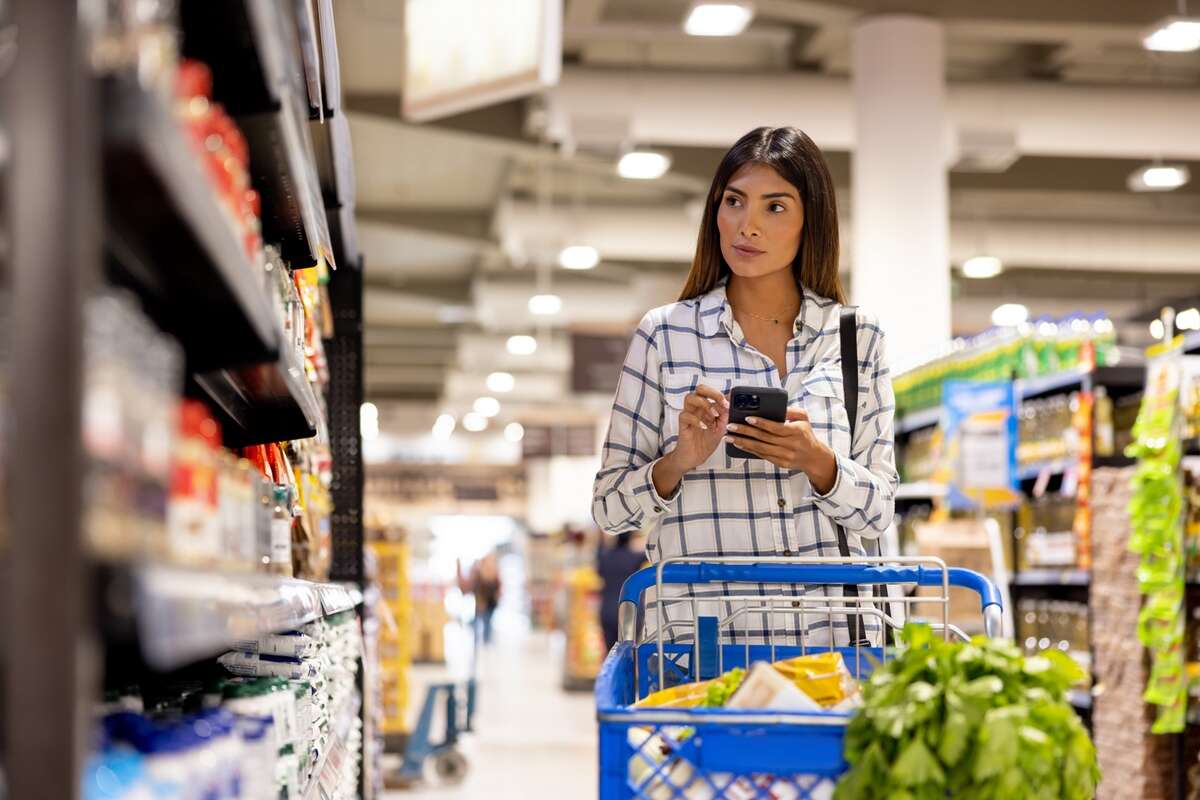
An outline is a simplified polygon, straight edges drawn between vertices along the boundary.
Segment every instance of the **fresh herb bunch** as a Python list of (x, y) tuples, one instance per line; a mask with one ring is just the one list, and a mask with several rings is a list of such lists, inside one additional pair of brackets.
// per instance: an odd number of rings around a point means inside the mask
[(945, 641), (927, 626), (910, 624), (902, 631), (903, 647), (892, 661), (878, 666), (864, 688), (864, 704), (848, 726), (844, 751), (851, 768), (838, 783), (834, 800), (943, 800), (948, 797), (978, 800), (1021, 800), (1037, 798), (1092, 800), (1100, 777), (1094, 747), (1082, 723), (1066, 699), (1066, 690), (1083, 677), (1083, 670), (1066, 655), (1055, 651), (1027, 658), (1011, 643), (977, 637), (969, 643)]

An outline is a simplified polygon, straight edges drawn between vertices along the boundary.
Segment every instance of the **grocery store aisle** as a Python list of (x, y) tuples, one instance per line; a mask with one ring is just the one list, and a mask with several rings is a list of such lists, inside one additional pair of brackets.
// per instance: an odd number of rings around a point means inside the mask
[[(462, 747), (471, 767), (465, 781), (457, 787), (427, 786), (385, 794), (386, 800), (454, 800), (476, 798), (536, 800), (540, 798), (587, 797), (596, 795), (596, 731), (591, 693), (567, 693), (561, 689), (562, 642), (558, 636), (528, 631), (526, 622), (502, 609), (497, 612), (495, 642), (479, 655), (479, 706), (475, 732)], [(423, 698), (423, 686), (458, 669), (453, 662), (449, 668), (413, 668), (414, 696)]]

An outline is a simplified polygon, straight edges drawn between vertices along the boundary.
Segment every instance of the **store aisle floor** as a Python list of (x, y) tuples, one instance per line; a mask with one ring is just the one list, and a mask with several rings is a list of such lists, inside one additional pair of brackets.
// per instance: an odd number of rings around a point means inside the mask
[[(454, 787), (423, 785), (410, 790), (386, 793), (387, 800), (464, 800), (471, 798), (538, 800), (542, 798), (583, 798), (596, 796), (596, 727), (591, 693), (567, 693), (561, 687), (562, 646), (559, 636), (528, 632), (518, 619), (498, 613), (495, 642), (479, 654), (479, 703), (475, 731), (462, 746), (471, 768), (463, 783)], [(414, 698), (424, 699), (424, 686), (457, 670), (453, 662), (450, 668), (413, 668)]]

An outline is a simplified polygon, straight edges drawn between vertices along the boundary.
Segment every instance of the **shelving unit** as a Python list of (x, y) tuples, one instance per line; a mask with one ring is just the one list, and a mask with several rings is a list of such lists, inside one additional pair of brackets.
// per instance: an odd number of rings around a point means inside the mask
[(1038, 569), (1034, 570), (1025, 570), (1014, 573), (1012, 584), (1019, 586), (1034, 587), (1054, 587), (1061, 586), (1084, 587), (1090, 586), (1090, 573), (1085, 570), (1069, 569), (1065, 570)]
[[(6, 618), (5, 720), (6, 790), (12, 797), (77, 797), (85, 747), (92, 737), (90, 708), (101, 696), (100, 668), (134, 654), (145, 670), (170, 673), (223, 652), (235, 640), (288, 629), (362, 603), (361, 493), (337, 486), (333, 581), (324, 583), (157, 563), (99, 561), (84, 545), (86, 463), (81, 434), (84, 305), (94, 291), (112, 283), (132, 292), (152, 321), (176, 339), (186, 359), (190, 393), (206, 398), (223, 425), (227, 446), (319, 436), (328, 425), (323, 404), (283, 337), (272, 302), (169, 99), (122, 67), (100, 76), (84, 46), (95, 32), (74, 3), (15, 0), (6, 21), (22, 32), (6, 109), (6, 131), (20, 156), (11, 168), (12, 237), (11, 410), (23, 422), (11, 433), (11, 451), (37, 454), (8, 477), (14, 497), (4, 587)], [(333, 316), (358, 321), (334, 334), (361, 342), (361, 262), (354, 231), (352, 161), (339, 93), (330, 99), (319, 82), (338, 83), (333, 31), (314, 30), (312, 43), (326, 52), (315, 75), (325, 112), (337, 114), (329, 128), (333, 210), (327, 211), (309, 126), (309, 97), (295, 89), (304, 77), (289, 4), (266, 0), (182, 0), (180, 18), (184, 56), (199, 57), (214, 69), (214, 99), (235, 117), (251, 148), (251, 180), (262, 198), (264, 241), (280, 245), (290, 268), (308, 268), (324, 257), (347, 273), (333, 296)], [(330, 413), (339, 424), (334, 473), (362, 475), (359, 456), (337, 463), (362, 445), (344, 421), (359, 411), (335, 406), (347, 393), (331, 390)], [(329, 367), (344, 383), (361, 385), (361, 359), (345, 348), (328, 347)], [(335, 713), (334, 735), (344, 742), (360, 713), (369, 727), (369, 712), (354, 698)], [(359, 796), (373, 798), (376, 783), (365, 778)], [(320, 796), (315, 780), (304, 796)]]

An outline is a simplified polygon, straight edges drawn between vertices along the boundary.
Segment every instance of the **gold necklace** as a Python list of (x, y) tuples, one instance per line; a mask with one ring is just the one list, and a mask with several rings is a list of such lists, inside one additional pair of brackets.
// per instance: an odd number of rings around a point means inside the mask
[(754, 313), (744, 309), (740, 310), (734, 309), (736, 311), (762, 321), (766, 321), (776, 325), (780, 324), (780, 318), (774, 317), (765, 317)]

